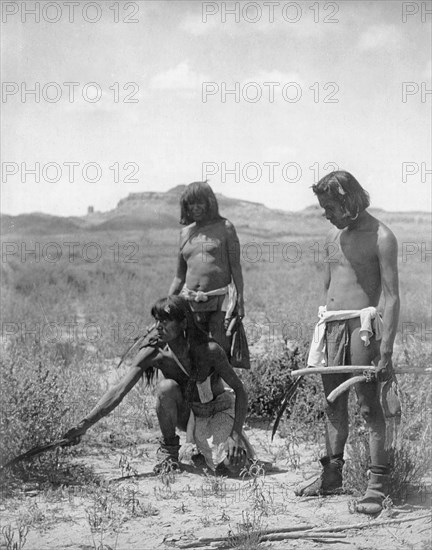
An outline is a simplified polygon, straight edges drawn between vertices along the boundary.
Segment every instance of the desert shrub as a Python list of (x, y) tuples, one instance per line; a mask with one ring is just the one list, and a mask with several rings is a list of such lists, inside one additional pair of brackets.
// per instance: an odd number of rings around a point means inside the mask
[[(0, 438), (2, 442), (1, 459), (2, 464), (35, 446), (45, 444), (58, 438), (77, 421), (77, 410), (84, 410), (89, 406), (84, 403), (94, 400), (94, 395), (97, 391), (97, 384), (92, 376), (84, 376), (84, 365), (73, 362), (67, 366), (55, 346), (42, 346), (36, 343), (26, 346), (22, 344), (10, 344), (3, 353), (0, 365), (1, 371), (0, 410)], [(54, 480), (56, 472), (62, 469), (71, 451), (64, 450), (59, 453), (46, 453), (35, 459), (18, 463), (12, 470), (16, 477), (23, 479), (44, 474), (47, 479)]]
[(251, 360), (251, 367), (250, 371), (241, 371), (241, 377), (248, 395), (249, 407), (249, 411), (250, 415), (260, 417), (273, 417), (277, 411), (280, 404), (287, 390), (295, 380), (291, 376), (291, 371), (302, 367), (304, 363), (304, 358), (308, 344), (304, 344), (300, 344), (291, 349), (284, 345), (270, 347), (258, 355), (252, 355)]
[(297, 446), (301, 443), (315, 443), (323, 438), (324, 430), (324, 397), (321, 380), (320, 376), (305, 376), (302, 380), (294, 395), (280, 424), (279, 433), (282, 437), (287, 438), (287, 447)]

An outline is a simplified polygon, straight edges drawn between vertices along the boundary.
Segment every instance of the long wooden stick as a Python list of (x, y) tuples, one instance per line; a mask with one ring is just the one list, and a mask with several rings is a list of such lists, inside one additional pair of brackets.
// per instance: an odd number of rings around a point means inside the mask
[(367, 522), (363, 522), (355, 524), (345, 524), (323, 528), (313, 528), (320, 532), (335, 532), (353, 529), (361, 529), (369, 527), (373, 527), (391, 524), (402, 523), (413, 521), (417, 521), (421, 519), (430, 518), (431, 516), (430, 511), (422, 516), (406, 518), (395, 519), (385, 520), (379, 520)]
[(8, 461), (7, 463), (0, 467), (0, 472), (16, 464), (21, 461), (34, 457), (45, 452), (49, 450), (53, 450), (57, 448), (66, 446), (70, 444), (70, 439), (63, 438), (47, 444), (36, 446), (24, 453)]
[[(299, 538), (303, 535), (309, 535), (309, 538), (319, 538), (323, 537), (324, 533), (329, 533), (328, 537), (332, 538), (331, 533), (343, 531), (377, 527), (385, 525), (418, 521), (426, 518), (430, 518), (430, 512), (417, 517), (409, 517), (394, 519), (363, 522), (354, 524), (345, 524), (327, 527), (317, 527), (300, 532), (294, 533), (289, 531), (293, 528), (287, 528), (286, 536), (290, 538), (296, 537)], [(202, 546), (211, 542), (216, 542), (229, 541), (231, 537), (219, 537), (215, 538), (201, 537), (193, 542), (184, 543), (179, 545), (180, 548), (197, 548)], [(284, 533), (280, 533), (281, 528), (272, 530), (272, 529), (265, 530), (267, 534), (263, 536), (261, 540), (268, 536), (274, 535), (282, 537)], [(256, 531), (249, 535), (258, 535), (263, 532)]]
[(323, 540), (328, 541), (328, 539), (341, 539), (346, 538), (346, 534), (341, 534), (323, 533), (310, 531), (306, 532), (302, 532), (294, 533), (289, 533), (271, 534), (265, 535), (259, 538), (259, 542), (270, 541), (274, 541), (294, 539), (302, 539)]
[[(359, 366), (346, 365), (342, 366), (318, 367), (311, 367), (303, 369), (293, 370), (290, 375), (294, 377), (312, 374), (330, 374), (353, 373), (362, 373), (364, 372), (373, 373), (377, 372), (375, 366)], [(413, 368), (401, 366), (402, 367), (394, 367), (394, 374), (432, 374), (432, 368)]]
[[(314, 528), (314, 526), (310, 524), (298, 524), (300, 525), (285, 527), (264, 529), (259, 531), (260, 534), (265, 535), (270, 534), (291, 532), (302, 531), (310, 530)], [(203, 537), (198, 537), (198, 541), (204, 543), (212, 542), (217, 541), (223, 541), (227, 539), (227, 537), (205, 537), (201, 536)]]
[(199, 540), (178, 544), (179, 548), (186, 549), (205, 547), (208, 545), (211, 547), (226, 548), (232, 547), (233, 546), (224, 546), (237, 538), (240, 539), (248, 537), (259, 539), (259, 542), (292, 539), (307, 539), (318, 540), (341, 539), (346, 538), (345, 534), (322, 533), (318, 531), (314, 532), (310, 530), (307, 531), (278, 533), (274, 532), (262, 535), (260, 531), (255, 531), (248, 533), (229, 536), (221, 538), (206, 538), (206, 540)]

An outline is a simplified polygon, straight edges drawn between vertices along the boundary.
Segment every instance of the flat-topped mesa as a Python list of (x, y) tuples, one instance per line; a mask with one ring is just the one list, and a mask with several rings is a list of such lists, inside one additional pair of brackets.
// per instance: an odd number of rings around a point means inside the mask
[[(118, 202), (117, 207), (118, 208), (130, 206), (140, 206), (153, 201), (161, 201), (167, 204), (174, 204), (178, 205), (180, 197), (187, 185), (180, 184), (172, 188), (165, 192), (158, 192), (150, 191), (129, 193), (129, 195)], [(269, 210), (264, 204), (235, 198), (227, 197), (222, 194), (215, 193), (219, 202), (219, 206), (222, 208), (244, 206), (242, 207)]]
[(129, 193), (129, 195), (118, 202), (117, 207), (118, 208), (126, 205), (149, 202), (149, 201), (160, 200), (171, 203), (173, 202), (178, 203), (179, 198), (186, 186), (181, 184), (172, 188), (165, 192), (150, 191)]
[(162, 194), (163, 193), (155, 192), (142, 192), (138, 193), (129, 193), (129, 195), (118, 202), (117, 206), (120, 206), (126, 203), (137, 201), (143, 201), (154, 198), (160, 198)]

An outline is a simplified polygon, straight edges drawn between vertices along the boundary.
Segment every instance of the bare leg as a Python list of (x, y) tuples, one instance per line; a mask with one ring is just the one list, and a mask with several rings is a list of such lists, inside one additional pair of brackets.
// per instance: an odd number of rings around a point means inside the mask
[[(348, 420), (348, 394), (346, 391), (336, 399), (334, 403), (326, 402), (326, 447), (328, 456), (343, 455), (344, 449), (348, 436), (349, 431)], [(347, 364), (350, 339), (348, 329), (345, 323), (332, 322), (327, 324), (326, 330), (327, 362), (327, 366), (338, 366)], [(343, 382), (349, 378), (349, 375), (343, 374), (338, 374), (334, 375), (323, 375), (322, 378), (325, 396), (327, 397), (331, 392)]]
[(222, 348), (229, 358), (230, 348), (230, 338), (226, 336), (226, 330), (224, 326), (225, 316), (225, 312), (223, 311), (210, 312), (208, 324), (208, 329), (210, 334)]
[[(326, 402), (326, 445), (327, 455), (320, 460), (323, 467), (322, 473), (318, 478), (299, 487), (295, 492), (298, 496), (313, 496), (335, 494), (342, 492), (342, 470), (344, 462), (343, 457), (344, 448), (348, 435), (348, 412), (347, 408), (348, 394), (344, 393), (333, 403)], [(327, 362), (328, 366), (340, 365), (345, 363), (349, 341), (349, 334), (345, 323), (329, 323), (326, 328)], [(322, 376), (325, 397), (334, 389), (349, 377), (344, 374), (331, 374)]]
[(185, 402), (179, 385), (173, 380), (165, 379), (158, 384), (157, 391), (156, 411), (163, 438), (168, 440), (176, 437), (176, 427), (186, 432), (187, 423), (189, 416), (189, 409)]
[(180, 438), (176, 434), (176, 428), (186, 430), (189, 413), (189, 409), (184, 400), (182, 394), (180, 387), (174, 380), (167, 379), (160, 382), (157, 389), (157, 393), (156, 410), (160, 427), (162, 434), (160, 441), (160, 446), (157, 452), (158, 462), (153, 470), (155, 474), (159, 474), (164, 471), (171, 470), (176, 470), (180, 468), (178, 460), (180, 445)]
[[(343, 455), (343, 454), (349, 431), (348, 418), (348, 392), (344, 392), (332, 403), (326, 401), (326, 406), (325, 410), (326, 414), (326, 450), (329, 457), (336, 455)], [(344, 375), (337, 374), (335, 375), (323, 375), (322, 378), (325, 396), (327, 397), (334, 389), (348, 378)]]
[(230, 338), (226, 336), (226, 330), (224, 326), (225, 316), (225, 311), (216, 311), (195, 313), (194, 318), (198, 326), (208, 334), (220, 345), (227, 355), (229, 357), (231, 343)]
[[(379, 384), (375, 381), (372, 382), (363, 382), (356, 385), (356, 390), (361, 413), (369, 429), (369, 441), (371, 464), (367, 489), (363, 497), (356, 502), (356, 510), (361, 513), (376, 514), (382, 510), (382, 503), (388, 492), (389, 479), (388, 470), (388, 455), (385, 449), (385, 437), (386, 431), (385, 420), (379, 398)], [(370, 345), (366, 347), (360, 340), (359, 329), (357, 326), (352, 333), (351, 358), (352, 364), (368, 365), (379, 356), (379, 349), (375, 340), (371, 339)]]
[[(385, 439), (386, 429), (385, 420), (379, 398), (379, 383), (375, 382), (363, 382), (355, 386), (361, 413), (369, 429), (369, 439), (371, 464), (377, 466), (386, 466), (388, 461), (388, 454), (385, 450)], [(350, 360), (351, 364), (362, 365), (370, 365), (374, 359), (378, 359), (379, 349), (375, 339), (371, 339), (370, 345), (366, 347), (360, 339), (359, 332), (359, 326), (353, 330), (351, 338), (351, 355)]]

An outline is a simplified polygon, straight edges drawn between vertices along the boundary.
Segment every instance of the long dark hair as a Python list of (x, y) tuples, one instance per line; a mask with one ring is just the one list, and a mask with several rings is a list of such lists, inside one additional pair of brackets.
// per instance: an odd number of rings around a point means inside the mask
[[(196, 349), (199, 345), (206, 344), (214, 340), (196, 324), (188, 301), (180, 295), (171, 295), (160, 299), (152, 306), (151, 311), (152, 316), (157, 320), (173, 320), (181, 322), (186, 319), (185, 337), (189, 346), (189, 356), (191, 364), (191, 373), (188, 385), (186, 389), (186, 398), (189, 402), (196, 382), (199, 370)], [(147, 380), (150, 384), (153, 381), (155, 373), (153, 368), (149, 368), (145, 372)]]
[(189, 225), (194, 221), (189, 212), (188, 207), (190, 204), (197, 203), (202, 203), (206, 204), (206, 217), (209, 221), (214, 220), (221, 219), (218, 203), (215, 195), (212, 189), (207, 181), (199, 181), (190, 183), (183, 192), (180, 198), (180, 223), (183, 225)]
[(354, 217), (370, 206), (370, 201), (369, 194), (360, 184), (353, 175), (345, 171), (334, 171), (325, 176), (316, 184), (311, 187), (316, 196), (326, 195), (330, 198), (339, 202), (352, 217)]

